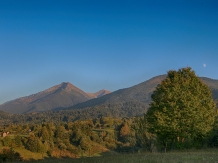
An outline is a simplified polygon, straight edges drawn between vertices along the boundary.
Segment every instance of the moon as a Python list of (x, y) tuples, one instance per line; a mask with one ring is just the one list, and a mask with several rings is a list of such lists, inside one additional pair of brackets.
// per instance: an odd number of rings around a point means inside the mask
[(204, 62), (203, 67), (206, 67), (206, 64)]

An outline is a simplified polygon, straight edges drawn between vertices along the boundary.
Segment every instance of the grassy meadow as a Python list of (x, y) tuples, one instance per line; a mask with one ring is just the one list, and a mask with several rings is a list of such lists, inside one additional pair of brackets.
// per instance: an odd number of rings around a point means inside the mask
[(104, 153), (100, 156), (96, 157), (92, 157), (74, 158), (75, 159), (69, 158), (46, 158), (43, 160), (33, 160), (25, 161), (23, 162), (42, 163), (218, 163), (218, 150), (216, 149), (210, 149), (206, 150), (201, 150), (177, 152), (177, 151), (165, 153), (143, 153), (127, 154), (123, 154), (111, 151), (109, 152)]

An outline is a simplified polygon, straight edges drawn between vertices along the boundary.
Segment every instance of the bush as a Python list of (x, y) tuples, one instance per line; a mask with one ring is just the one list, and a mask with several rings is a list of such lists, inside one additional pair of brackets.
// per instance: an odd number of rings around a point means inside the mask
[(10, 148), (11, 149), (5, 148), (1, 151), (0, 156), (0, 160), (3, 161), (22, 161), (23, 160), (19, 153), (14, 151), (14, 150)]

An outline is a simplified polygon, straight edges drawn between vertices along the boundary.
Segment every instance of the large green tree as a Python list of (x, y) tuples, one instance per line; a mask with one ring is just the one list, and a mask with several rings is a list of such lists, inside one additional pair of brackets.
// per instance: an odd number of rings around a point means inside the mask
[(214, 121), (215, 115), (215, 111), (216, 107), (210, 90), (196, 75), (194, 71), (189, 67), (183, 68), (177, 71), (171, 70), (168, 72), (167, 76), (156, 88), (151, 97), (153, 101), (150, 103), (150, 107), (147, 113), (149, 128), (152, 133), (155, 133), (160, 141), (164, 146), (166, 151), (167, 146), (170, 142), (177, 141), (184, 141), (185, 138), (194, 139), (205, 136), (212, 128)]

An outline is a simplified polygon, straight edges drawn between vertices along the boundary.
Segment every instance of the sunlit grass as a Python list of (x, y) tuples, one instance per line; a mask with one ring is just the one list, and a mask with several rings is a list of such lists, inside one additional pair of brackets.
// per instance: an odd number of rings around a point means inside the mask
[(47, 155), (45, 154), (43, 155), (39, 153), (35, 153), (23, 148), (15, 148), (14, 151), (20, 153), (21, 157), (25, 160), (39, 160), (45, 158), (43, 157), (47, 157)]

